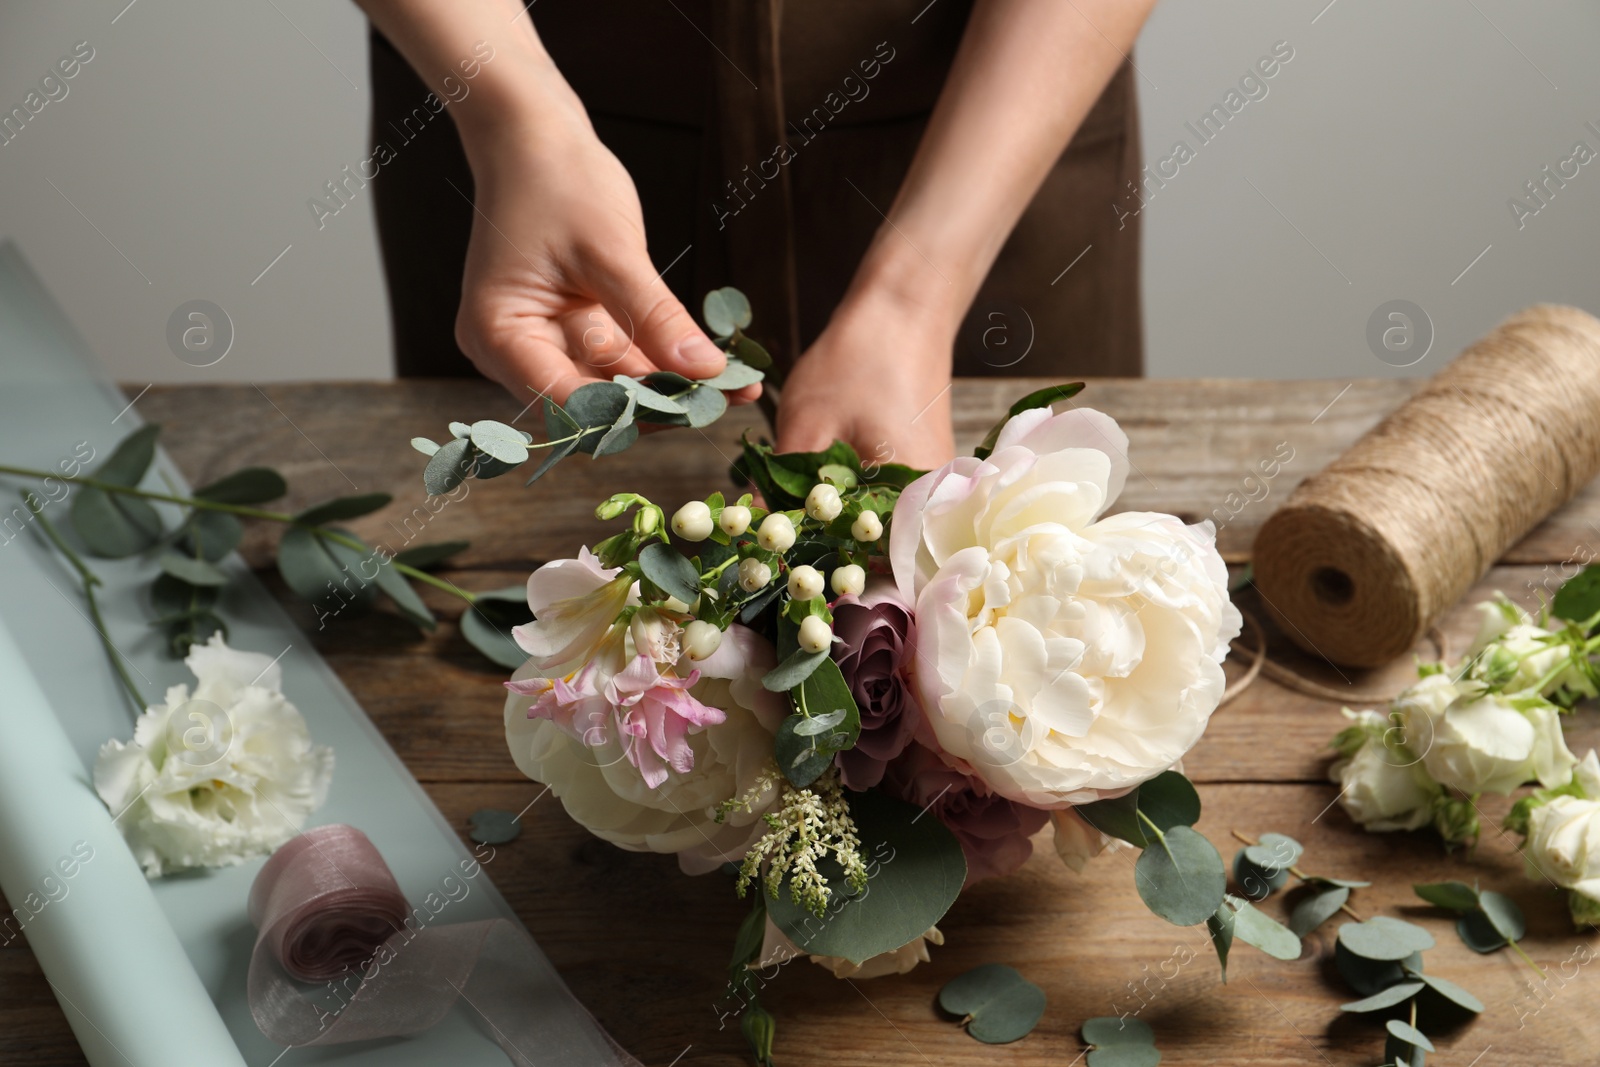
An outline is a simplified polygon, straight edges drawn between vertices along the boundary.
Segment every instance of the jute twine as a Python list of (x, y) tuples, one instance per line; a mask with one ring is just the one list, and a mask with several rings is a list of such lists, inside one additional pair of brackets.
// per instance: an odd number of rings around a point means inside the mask
[(1600, 320), (1571, 306), (1537, 305), (1510, 317), (1466, 350), (1336, 461), (1298, 487), (1258, 533), (1252, 551), (1254, 580), (1264, 603), (1285, 632), (1303, 648), (1336, 663), (1356, 667), (1378, 667), (1409, 651), (1443, 611), (1453, 605), (1514, 542), (1568, 500), (1600, 470)]

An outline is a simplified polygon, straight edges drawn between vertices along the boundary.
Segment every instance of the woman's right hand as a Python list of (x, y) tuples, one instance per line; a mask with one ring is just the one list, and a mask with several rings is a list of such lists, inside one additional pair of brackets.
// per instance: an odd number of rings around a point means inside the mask
[[(562, 404), (573, 390), (588, 382), (667, 369), (698, 380), (720, 374), (726, 360), (661, 278), (648, 253), (639, 199), (631, 178), (616, 157), (599, 141), (575, 96), (563, 85), (540, 100), (536, 115), (492, 115), (480, 127), (464, 124), (462, 134), (476, 184), (473, 222), (456, 325), (457, 343), (483, 374), (530, 401), (535, 391)], [(760, 393), (755, 385), (729, 398), (746, 403)]]

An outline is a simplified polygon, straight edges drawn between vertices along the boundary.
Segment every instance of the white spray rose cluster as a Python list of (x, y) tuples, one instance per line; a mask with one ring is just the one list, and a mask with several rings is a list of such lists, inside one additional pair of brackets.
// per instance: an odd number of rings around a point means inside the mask
[(1600, 760), (1592, 749), (1574, 771), (1569, 781), (1558, 788), (1538, 791), (1516, 804), (1506, 826), (1525, 835), (1523, 851), (1529, 877), (1546, 881), (1567, 890), (1570, 910), (1575, 923), (1580, 926), (1600, 926)]
[(1352, 819), (1371, 831), (1414, 830), (1431, 823), (1448, 843), (1475, 841), (1480, 829), (1475, 798), (1484, 793), (1508, 795), (1531, 781), (1551, 790), (1571, 780), (1577, 761), (1565, 743), (1557, 700), (1568, 703), (1595, 691), (1585, 652), (1567, 632), (1547, 630), (1514, 604), (1502, 598), (1479, 605), (1483, 624), (1465, 659), (1453, 669), (1441, 664), (1419, 665), (1419, 681), (1397, 696), (1386, 713), (1344, 711), (1352, 723), (1332, 741), (1339, 755), (1329, 774), (1341, 787), (1340, 802)]

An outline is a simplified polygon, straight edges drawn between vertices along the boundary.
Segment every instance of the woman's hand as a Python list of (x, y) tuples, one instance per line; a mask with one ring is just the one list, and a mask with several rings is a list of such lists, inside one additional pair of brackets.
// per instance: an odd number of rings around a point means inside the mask
[(915, 304), (899, 300), (878, 288), (843, 302), (824, 331), (793, 368), (784, 383), (778, 413), (777, 446), (780, 451), (816, 451), (838, 438), (852, 444), (866, 463), (897, 462), (921, 469), (935, 468), (954, 457), (950, 396), (952, 347), (958, 320), (952, 311), (926, 302)]

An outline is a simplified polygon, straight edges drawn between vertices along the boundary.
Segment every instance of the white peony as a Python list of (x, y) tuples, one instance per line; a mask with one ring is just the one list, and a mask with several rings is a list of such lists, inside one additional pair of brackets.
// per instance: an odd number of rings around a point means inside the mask
[(1420, 756), (1429, 774), (1436, 782), (1470, 796), (1485, 792), (1507, 795), (1531, 780), (1550, 788), (1568, 780), (1577, 761), (1565, 744), (1557, 707), (1532, 694), (1517, 697), (1485, 691), (1472, 682), (1455, 683), (1445, 674), (1433, 674), (1399, 696), (1393, 706), (1403, 729), (1405, 743)]
[[(531, 778), (550, 786), (571, 817), (595, 835), (629, 850), (676, 854), (686, 874), (706, 873), (725, 862), (737, 862), (767, 828), (761, 817), (778, 798), (772, 739), (786, 712), (784, 696), (764, 689), (760, 678), (777, 663), (770, 644), (749, 628), (733, 625), (714, 654), (696, 664), (701, 676), (688, 692), (702, 704), (726, 712), (722, 722), (689, 728), (686, 737), (692, 756), (692, 769), (666, 768), (662, 784), (652, 789), (624, 746), (640, 742), (616, 730), (590, 736), (591, 745), (557, 723), (528, 715), (538, 697), (511, 692), (505, 706), (506, 735), (516, 765)], [(750, 804), (716, 821), (717, 807), (730, 799), (743, 799), (754, 790)], [(513, 675), (515, 681), (548, 676), (531, 660)]]
[[(817, 955), (808, 956), (811, 962), (828, 970), (838, 979), (866, 979), (908, 973), (919, 964), (930, 961), (928, 945), (944, 945), (944, 937), (937, 927), (930, 927), (927, 931), (899, 948), (855, 963), (844, 957)], [(750, 965), (753, 970), (783, 965), (803, 953), (769, 918), (766, 924), (762, 948), (757, 962)]]
[(1370, 710), (1351, 717), (1368, 736), (1350, 755), (1335, 762), (1330, 770), (1329, 778), (1340, 786), (1339, 802), (1351, 819), (1370, 831), (1416, 830), (1432, 819), (1434, 801), (1444, 793), (1440, 786), (1430, 778), (1420, 760), (1403, 745), (1393, 744), (1396, 733), (1387, 718)]
[(1094, 410), (1076, 409), (1057, 415), (1040, 408), (1010, 419), (987, 460), (963, 457), (917, 480), (902, 493), (891, 523), (890, 556), (900, 592), (914, 605), (919, 628), (915, 680), (936, 744), (1008, 799), (1050, 809), (1121, 794), (1170, 767), (1198, 741), (1224, 690), (1222, 661), (1242, 622), (1228, 598), (1226, 567), (1214, 547), (1211, 523), (1188, 526), (1169, 514), (1131, 513), (1100, 517), (1121, 491), (1127, 473), (1126, 438), (1113, 419)]
[(325, 801), (334, 764), (331, 748), (312, 745), (303, 715), (281, 694), (281, 671), (269, 656), (230, 649), (219, 634), (206, 645), (195, 645), (184, 662), (197, 679), (193, 693), (183, 684), (168, 689), (165, 703), (148, 708), (137, 720), (132, 743), (111, 741), (102, 746), (95, 764), (94, 785), (147, 875), (155, 878), (170, 870), (237, 864), (252, 856), (268, 853), (298, 833), (308, 818)]

